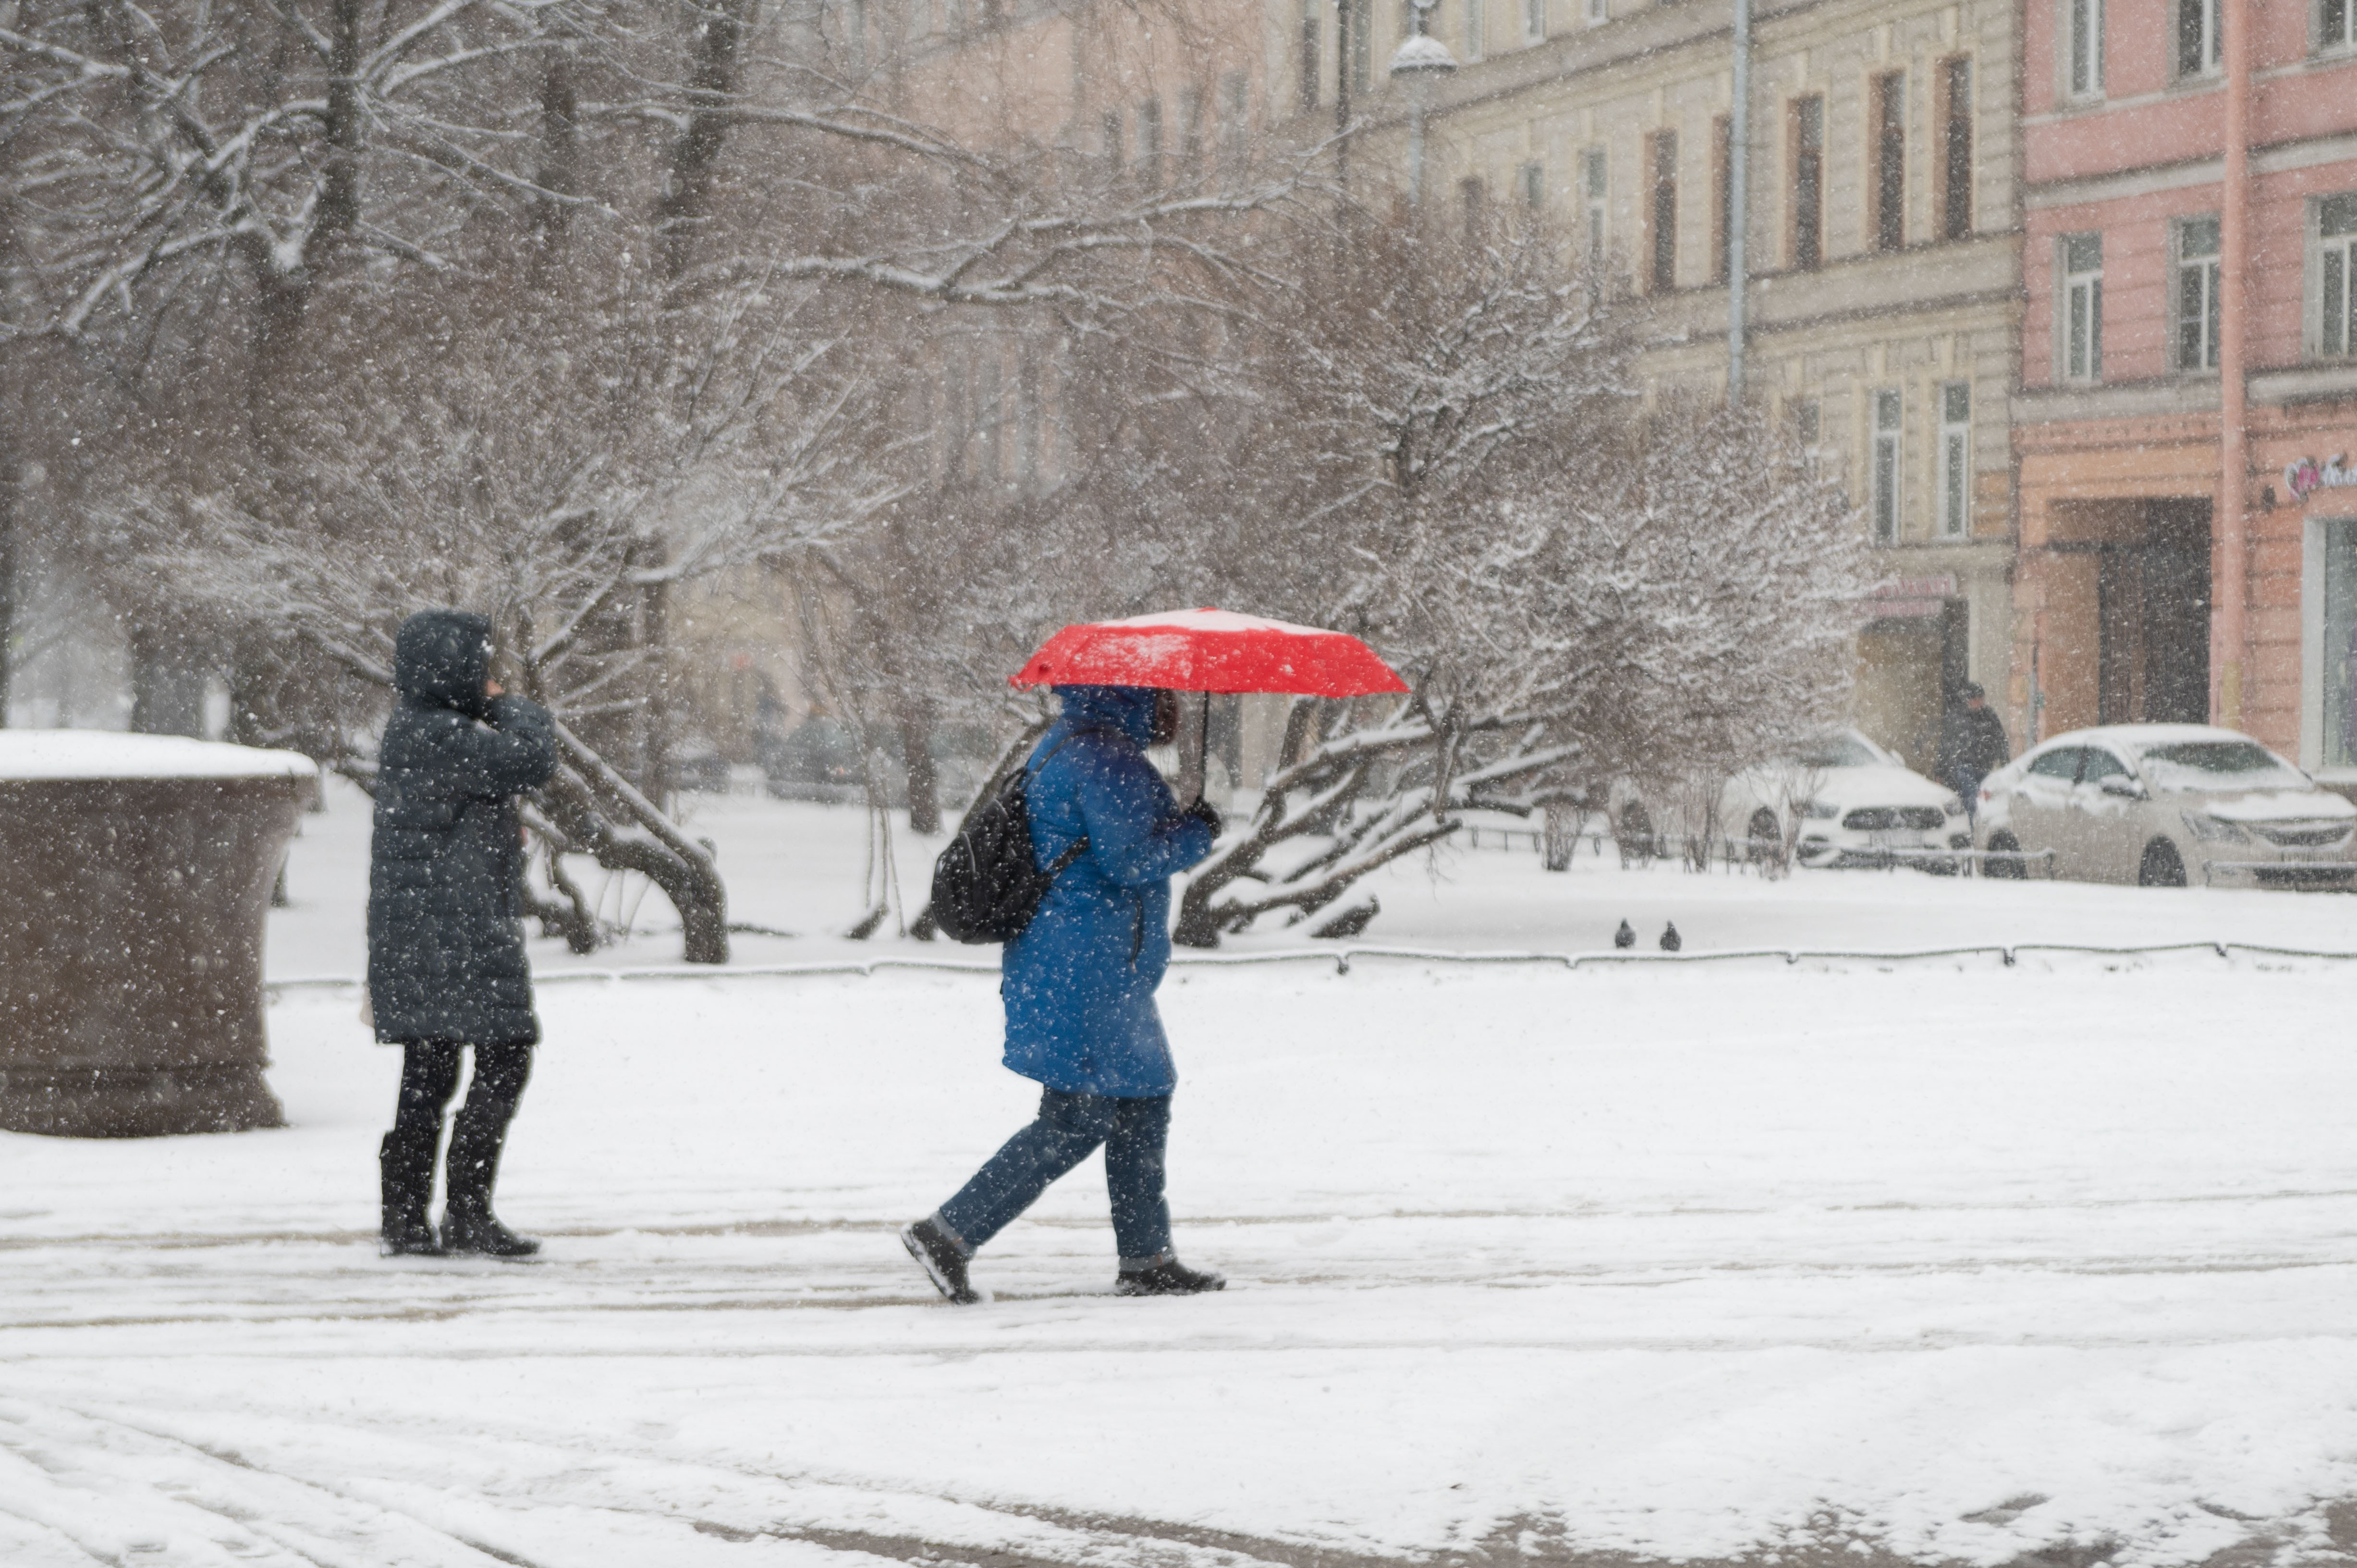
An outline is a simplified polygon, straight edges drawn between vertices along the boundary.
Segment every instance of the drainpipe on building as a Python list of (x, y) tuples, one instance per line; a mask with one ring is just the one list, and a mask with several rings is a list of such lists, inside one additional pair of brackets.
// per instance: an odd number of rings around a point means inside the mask
[(2248, 460), (2246, 358), (2249, 259), (2249, 131), (2251, 86), (2248, 0), (2222, 0), (2223, 66), (2226, 73), (2220, 305), (2221, 466), (2214, 511), (2212, 711), (2217, 725), (2243, 728), (2244, 679), (2247, 656), (2247, 554), (2245, 520)]
[(1733, 79), (1729, 134), (1727, 242), (1729, 335), (1728, 400), (1732, 406), (1744, 399), (1748, 278), (1746, 247), (1751, 12), (1750, 0), (1734, 0)]

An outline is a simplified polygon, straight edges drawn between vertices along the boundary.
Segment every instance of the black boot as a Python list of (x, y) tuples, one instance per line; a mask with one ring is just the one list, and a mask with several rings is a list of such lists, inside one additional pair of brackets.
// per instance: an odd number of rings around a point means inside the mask
[(1116, 1277), (1115, 1294), (1125, 1296), (1182, 1295), (1224, 1290), (1225, 1278), (1215, 1273), (1192, 1271), (1170, 1255), (1155, 1263), (1140, 1268), (1122, 1268)]
[(418, 1130), (397, 1128), (385, 1135), (381, 1144), (381, 1255), (437, 1255), (442, 1249), (427, 1216), (439, 1128)]
[(954, 1305), (973, 1305), (984, 1299), (969, 1283), (966, 1256), (947, 1230), (932, 1216), (904, 1228), (899, 1237), (909, 1254), (919, 1262), (940, 1293)]
[(442, 1250), (447, 1253), (469, 1253), (498, 1257), (524, 1257), (537, 1252), (540, 1242), (508, 1230), (491, 1212), (491, 1196), (507, 1126), (507, 1114), (479, 1114), (470, 1103), (455, 1119), (446, 1162), (447, 1203), (441, 1231)]

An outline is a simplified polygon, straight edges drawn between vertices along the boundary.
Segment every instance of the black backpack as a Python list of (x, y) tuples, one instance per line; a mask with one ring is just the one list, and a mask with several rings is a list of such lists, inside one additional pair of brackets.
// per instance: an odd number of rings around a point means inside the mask
[[(936, 862), (931, 886), (931, 911), (939, 929), (960, 943), (1006, 942), (1022, 934), (1056, 877), (1089, 850), (1089, 841), (1083, 836), (1042, 872), (1034, 865), (1027, 802), (1028, 784), (1038, 768), (1026, 765), (1006, 780), (996, 795), (971, 813)], [(1069, 734), (1038, 763), (1040, 768), (1072, 737)]]

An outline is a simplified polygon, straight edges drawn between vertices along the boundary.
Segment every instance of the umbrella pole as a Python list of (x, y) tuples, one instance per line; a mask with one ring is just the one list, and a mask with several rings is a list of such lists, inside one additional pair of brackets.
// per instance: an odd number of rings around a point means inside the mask
[(1174, 792), (1181, 810), (1188, 808), (1201, 797), (1205, 775), (1208, 704), (1209, 693), (1181, 693), (1178, 696), (1178, 726), (1176, 743), (1178, 768)]

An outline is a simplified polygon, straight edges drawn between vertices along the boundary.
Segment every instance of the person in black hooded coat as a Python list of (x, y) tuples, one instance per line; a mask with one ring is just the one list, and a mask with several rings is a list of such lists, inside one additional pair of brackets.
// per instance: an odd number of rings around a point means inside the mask
[[(449, 1251), (515, 1256), (535, 1251), (537, 1243), (506, 1230), (490, 1206), (501, 1148), (540, 1036), (521, 920), (523, 855), (517, 795), (544, 782), (556, 767), (554, 728), (547, 711), (490, 682), (491, 626), (484, 617), (454, 609), (413, 614), (397, 632), (393, 676), (399, 698), (381, 742), (368, 908), (369, 990), (376, 1039), (404, 1047), (396, 1122), (381, 1145), (382, 1248), (388, 1255)], [(444, 1112), (455, 1091), (462, 1049), (474, 1047), (474, 1076), (453, 1128), (446, 1162), (446, 1212), (438, 1238), (427, 1215)]]

